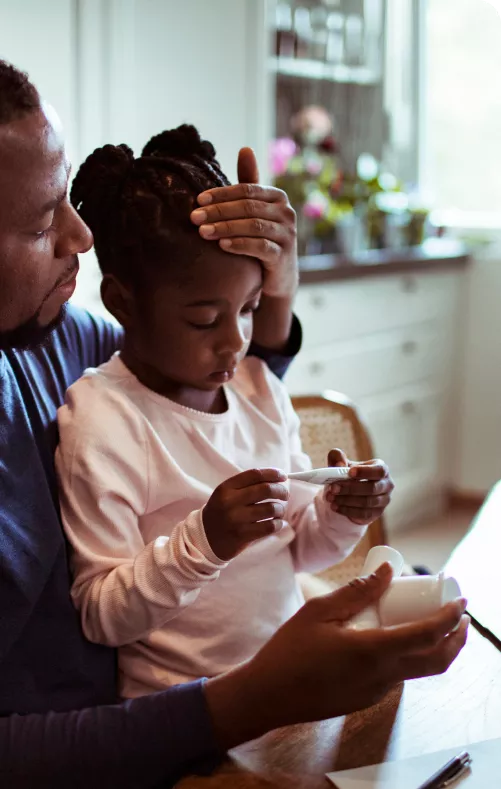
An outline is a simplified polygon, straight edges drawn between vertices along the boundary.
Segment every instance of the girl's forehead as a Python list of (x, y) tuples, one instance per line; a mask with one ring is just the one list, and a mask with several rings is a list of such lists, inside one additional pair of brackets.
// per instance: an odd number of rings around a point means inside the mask
[[(162, 292), (167, 298), (167, 290), (177, 303), (184, 304), (195, 302), (240, 299), (245, 299), (247, 295), (261, 287), (263, 278), (262, 266), (257, 259), (245, 256), (230, 255), (217, 247), (197, 257), (196, 261), (185, 261), (186, 265), (178, 267), (177, 274), (166, 278)], [(159, 289), (156, 294), (158, 299), (163, 299)], [(210, 242), (205, 242), (208, 247)]]

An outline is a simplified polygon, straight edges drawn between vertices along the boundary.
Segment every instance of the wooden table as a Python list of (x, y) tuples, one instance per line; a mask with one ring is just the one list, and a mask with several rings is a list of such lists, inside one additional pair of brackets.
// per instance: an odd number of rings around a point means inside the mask
[[(470, 529), (451, 556), (445, 567), (447, 573), (457, 578), (463, 593), (468, 599), (468, 610), (476, 620), (499, 640), (501, 639), (501, 483), (497, 483), (491, 491), (481, 509), (473, 521)], [(500, 641), (497, 648), (501, 647)]]
[(231, 756), (211, 777), (190, 777), (177, 784), (180, 789), (328, 789), (324, 772), (413, 756), (501, 736), (501, 655), (489, 641), (471, 627), (468, 642), (457, 660), (445, 675), (409, 682), (393, 692), (380, 704), (368, 710), (344, 718), (282, 729), (232, 751)]

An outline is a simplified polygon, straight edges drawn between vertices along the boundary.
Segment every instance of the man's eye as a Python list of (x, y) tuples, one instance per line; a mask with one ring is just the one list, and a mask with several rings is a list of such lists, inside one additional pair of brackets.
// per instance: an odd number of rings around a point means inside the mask
[(36, 238), (43, 238), (47, 236), (54, 228), (54, 226), (51, 222), (51, 225), (47, 228), (34, 234)]

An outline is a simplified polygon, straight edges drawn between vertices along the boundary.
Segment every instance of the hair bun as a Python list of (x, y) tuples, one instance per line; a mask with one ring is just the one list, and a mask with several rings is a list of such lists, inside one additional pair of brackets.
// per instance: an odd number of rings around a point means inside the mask
[(207, 161), (214, 161), (216, 157), (216, 153), (212, 144), (208, 141), (202, 140), (198, 131), (193, 125), (184, 124), (174, 129), (164, 131), (157, 135), (151, 138), (142, 151), (142, 156), (167, 157), (171, 158), (188, 159), (197, 156)]
[(107, 144), (90, 154), (80, 168), (73, 182), (71, 190), (71, 202), (84, 218), (88, 215), (88, 203), (98, 206), (103, 210), (114, 200), (121, 190), (134, 162), (134, 153), (126, 144), (115, 146)]

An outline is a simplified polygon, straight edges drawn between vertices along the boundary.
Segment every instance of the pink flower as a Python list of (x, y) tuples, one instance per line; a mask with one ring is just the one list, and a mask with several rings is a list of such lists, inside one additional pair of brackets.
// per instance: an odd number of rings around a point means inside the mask
[(314, 176), (319, 175), (322, 170), (323, 165), (320, 157), (308, 157), (306, 161), (305, 169), (309, 175)]
[(280, 138), (271, 141), (270, 148), (270, 158), (269, 165), (272, 173), (275, 177), (283, 175), (287, 170), (289, 162), (296, 152), (296, 144), (291, 138)]
[(325, 213), (325, 205), (315, 201), (311, 201), (304, 204), (303, 208), (303, 212), (304, 216), (310, 219), (320, 219), (324, 217)]

